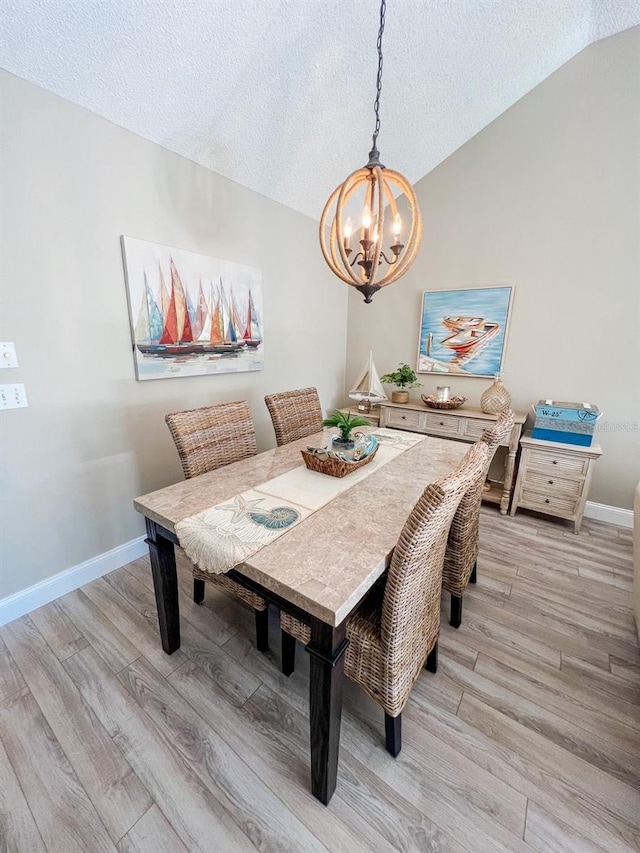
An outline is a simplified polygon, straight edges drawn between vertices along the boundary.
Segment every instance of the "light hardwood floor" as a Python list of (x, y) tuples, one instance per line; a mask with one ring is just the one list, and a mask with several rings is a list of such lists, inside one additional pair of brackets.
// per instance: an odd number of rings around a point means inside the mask
[(64, 853), (184, 853), (188, 851), (408, 851), (608, 851), (640, 851), (640, 656), (631, 607), (631, 532), (587, 519), (578, 537), (561, 523), (520, 513), (512, 520), (483, 507), (478, 582), (465, 596), (462, 626), (456, 631), (448, 626), (448, 600), (444, 600), (439, 673), (422, 672), (404, 713), (402, 754), (395, 760), (385, 752), (383, 712), (351, 683), (346, 690), (337, 791), (328, 809), (312, 798), (309, 791), (307, 654), (298, 648), (296, 673), (289, 679), (279, 674), (279, 636), (275, 614), (271, 624), (271, 653), (262, 656), (254, 648), (253, 614), (221, 591), (208, 587), (204, 606), (193, 605), (188, 564), (180, 560), (182, 648), (169, 658), (160, 648), (149, 561), (139, 560), (0, 629), (0, 851)]

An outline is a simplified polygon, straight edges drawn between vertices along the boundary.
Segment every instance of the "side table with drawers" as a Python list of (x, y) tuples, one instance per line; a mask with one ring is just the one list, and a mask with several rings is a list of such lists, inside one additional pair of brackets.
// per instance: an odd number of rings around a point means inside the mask
[[(479, 439), (484, 429), (497, 419), (497, 416), (484, 413), (480, 409), (465, 405), (459, 409), (445, 410), (427, 409), (425, 405), (408, 404), (396, 404), (386, 401), (380, 404), (380, 426), (408, 430), (445, 438), (455, 439), (472, 443)], [(501, 514), (507, 515), (513, 484), (514, 465), (522, 428), (526, 419), (526, 413), (515, 413), (514, 427), (505, 445), (508, 449), (504, 465), (503, 480), (491, 484), (491, 489), (483, 494), (483, 500), (499, 504)]]
[(522, 507), (573, 521), (575, 533), (579, 533), (591, 479), (593, 465), (603, 452), (595, 439), (589, 447), (535, 439), (528, 430), (521, 440), (522, 450), (510, 516), (514, 516), (517, 508)]

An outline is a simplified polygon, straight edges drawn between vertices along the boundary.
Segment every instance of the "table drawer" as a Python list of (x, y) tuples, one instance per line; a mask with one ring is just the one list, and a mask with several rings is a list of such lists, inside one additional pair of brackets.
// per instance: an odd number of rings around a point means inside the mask
[(422, 413), (418, 411), (406, 410), (405, 411), (393, 408), (387, 408), (385, 411), (385, 425), (394, 428), (413, 430), (417, 430), (421, 429), (422, 423)]
[(572, 498), (550, 495), (546, 496), (530, 489), (524, 488), (517, 505), (566, 518), (573, 518), (576, 513), (578, 501)]
[(580, 478), (572, 479), (566, 479), (554, 477), (544, 473), (531, 470), (527, 470), (525, 474), (523, 486), (527, 490), (534, 491), (544, 497), (554, 496), (553, 497), (573, 499), (579, 498), (582, 492), (584, 480)]
[(457, 436), (461, 434), (461, 429), (464, 423), (459, 417), (449, 417), (445, 414), (438, 414), (431, 412), (425, 412), (423, 416), (424, 429), (430, 434), (448, 436)]
[(474, 440), (477, 440), (481, 436), (484, 430), (494, 426), (493, 422), (485, 420), (462, 419), (461, 427), (462, 426), (461, 434)]
[(528, 470), (533, 470), (556, 475), (564, 478), (581, 477), (585, 475), (589, 464), (589, 460), (582, 457), (548, 451), (530, 449), (528, 452), (527, 466)]

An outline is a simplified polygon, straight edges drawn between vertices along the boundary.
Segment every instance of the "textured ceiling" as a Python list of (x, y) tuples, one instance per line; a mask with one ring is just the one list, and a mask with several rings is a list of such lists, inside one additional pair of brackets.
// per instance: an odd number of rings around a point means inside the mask
[[(1, 64), (6, 69), (275, 200), (318, 219), (329, 192), (348, 174), (366, 162), (372, 134), (378, 16), (378, 0), (154, 0), (5, 0), (0, 4)], [(385, 59), (379, 144), (383, 162), (416, 181), (588, 44), (640, 22), (640, 0), (388, 0), (384, 48)]]

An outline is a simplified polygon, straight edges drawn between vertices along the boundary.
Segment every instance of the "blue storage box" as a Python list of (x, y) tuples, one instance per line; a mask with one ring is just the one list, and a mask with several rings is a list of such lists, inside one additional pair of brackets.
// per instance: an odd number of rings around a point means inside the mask
[(542, 400), (534, 407), (535, 419), (532, 438), (583, 446), (591, 446), (596, 423), (600, 413), (597, 406), (587, 403), (580, 403), (562, 402), (550, 400)]

